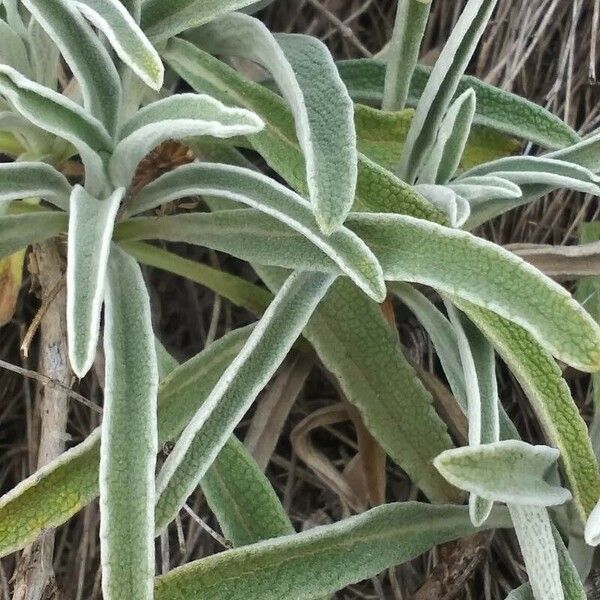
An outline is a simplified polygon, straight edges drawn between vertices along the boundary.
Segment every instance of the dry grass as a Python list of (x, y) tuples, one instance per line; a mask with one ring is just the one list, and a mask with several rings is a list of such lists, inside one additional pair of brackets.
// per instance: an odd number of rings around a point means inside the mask
[[(600, 122), (599, 88), (595, 42), (599, 24), (600, 0), (500, 0), (496, 16), (470, 71), (495, 84), (518, 93), (547, 106), (585, 134)], [(462, 598), (500, 600), (525, 577), (512, 537), (501, 533), (492, 540), (478, 538), (471, 543), (437, 549), (407, 565), (339, 593), (338, 598), (413, 598), (417, 600)], [(291, 431), (316, 411), (340, 402), (339, 393), (318, 367), (314, 367), (291, 410), (266, 471), (298, 530), (344, 517), (352, 510), (339, 496), (339, 482), (327, 485), (295, 453), (290, 442)], [(395, 1), (391, 0), (279, 0), (262, 15), (276, 31), (302, 31), (324, 39), (337, 57), (369, 56), (378, 52), (390, 36)], [(152, 287), (156, 326), (168, 348), (179, 358), (189, 357), (217, 335), (251, 320), (250, 316), (195, 285), (164, 273), (146, 272)], [(0, 368), (0, 485), (3, 492), (28, 475), (35, 464), (39, 419), (35, 410), (40, 382)], [(577, 194), (561, 193), (494, 221), (481, 234), (499, 243), (522, 242), (569, 244), (575, 240), (580, 221), (598, 218), (597, 200)], [(54, 567), (61, 599), (99, 598), (98, 508), (94, 503), (57, 532)], [(191, 515), (197, 515), (212, 527), (218, 528), (199, 492), (189, 499), (189, 509), (158, 544), (159, 572), (223, 549), (222, 543)], [(18, 311), (12, 322), (0, 330), (1, 359), (35, 371), (37, 362), (35, 341), (28, 359), (21, 357), (19, 348), (39, 305), (28, 278), (24, 283)], [(340, 471), (347, 467), (357, 448), (355, 427), (350, 420), (332, 424), (325, 418), (311, 436), (313, 450), (318, 450)], [(504, 368), (500, 370), (502, 400), (524, 436), (530, 440), (540, 439), (537, 424), (517, 384)], [(401, 339), (415, 362), (428, 370), (437, 367), (427, 339), (415, 320), (400, 311), (396, 316)], [(430, 57), (441, 46), (465, 1), (436, 0), (424, 50)], [(69, 418), (69, 443), (80, 442), (99, 422), (99, 412), (72, 397)], [(415, 498), (416, 492), (399, 469), (388, 463), (385, 471), (387, 501)], [(180, 249), (189, 256), (252, 277), (247, 267), (232, 259), (197, 249)], [(589, 378), (569, 370), (566, 374), (584, 415), (589, 413)], [(0, 598), (9, 600), (15, 556), (0, 560)], [(80, 395), (98, 405), (102, 398), (97, 376), (89, 376), (76, 390)], [(243, 439), (249, 426), (251, 414), (237, 431)], [(454, 564), (460, 564), (460, 572), (451, 572)], [(437, 582), (447, 585), (447, 589), (432, 586)]]

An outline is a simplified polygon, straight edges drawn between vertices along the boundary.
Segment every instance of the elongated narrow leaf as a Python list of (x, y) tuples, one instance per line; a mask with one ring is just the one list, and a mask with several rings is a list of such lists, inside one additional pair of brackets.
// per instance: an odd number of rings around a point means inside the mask
[(19, 34), (12, 29), (6, 22), (0, 19), (0, 64), (7, 65), (26, 76), (31, 76), (31, 67), (29, 61), (25, 44)]
[(560, 577), (560, 568), (558, 555), (554, 541), (552, 527), (549, 515), (545, 508), (510, 504), (509, 509), (519, 543), (535, 600), (564, 600), (565, 597)]
[(476, 107), (476, 98), (474, 90), (470, 89), (465, 92), (451, 105), (442, 121), (435, 141), (433, 145), (429, 156), (419, 174), (419, 183), (435, 183), (442, 184), (446, 183), (455, 175), (466, 147), (470, 132)]
[(51, 36), (58, 46), (78, 81), (82, 90), (85, 105), (95, 117), (99, 119), (111, 134), (115, 133), (118, 123), (121, 99), (121, 86), (118, 73), (108, 53), (94, 32), (77, 10), (74, 4), (64, 0), (22, 0), (25, 6)]
[(498, 0), (469, 0), (442, 51), (432, 71), (416, 109), (416, 113), (408, 134), (399, 170), (401, 178), (412, 184), (433, 145), (439, 127), (446, 111), (458, 87), (461, 78), (472, 56)]
[(422, 283), (473, 302), (521, 325), (529, 331), (558, 357), (584, 370), (595, 371), (600, 363), (600, 328), (563, 288), (515, 256), (490, 243), (466, 233), (401, 215), (357, 215), (348, 218), (348, 226), (363, 239), (379, 259), (386, 279)]
[[(492, 311), (523, 326), (557, 357), (583, 370), (595, 371), (600, 361), (600, 327), (564, 289), (516, 256), (490, 243), (466, 233), (402, 215), (351, 214), (346, 223), (371, 249), (382, 267), (385, 279), (418, 283), (431, 286), (446, 294), (455, 295)], [(163, 239), (205, 245), (260, 264), (306, 270), (339, 271), (338, 267), (314, 245), (277, 220), (250, 210), (234, 211), (214, 214), (202, 214), (131, 220), (122, 224), (116, 232), (119, 240)]]
[(260, 118), (247, 110), (226, 107), (218, 101), (206, 95), (185, 94), (175, 96), (159, 101), (144, 108), (125, 126), (123, 137), (116, 147), (110, 159), (109, 170), (114, 185), (127, 187), (133, 178), (137, 165), (154, 147), (167, 140), (207, 135), (222, 138), (253, 134), (261, 130), (264, 125)]
[(591, 171), (585, 167), (562, 160), (546, 157), (524, 156), (522, 157), (510, 157), (497, 160), (474, 168), (461, 176), (465, 178), (473, 176), (491, 175), (502, 177), (522, 186), (531, 185), (541, 185), (552, 189), (562, 187), (569, 188), (587, 193), (600, 194), (599, 186), (600, 178)]
[(329, 236), (320, 233), (309, 203), (294, 192), (262, 174), (235, 166), (216, 164), (194, 164), (184, 166), (166, 174), (145, 188), (134, 201), (134, 211), (144, 211), (168, 201), (196, 194), (228, 198), (258, 209), (276, 218), (302, 234), (331, 258), (341, 271), (353, 279), (358, 286), (376, 300), (381, 301), (385, 298), (385, 286), (382, 273), (377, 261), (363, 242), (344, 228)]
[(86, 168), (86, 185), (91, 193), (101, 192), (106, 184), (103, 165), (99, 153), (111, 151), (112, 143), (106, 130), (99, 121), (92, 117), (81, 107), (66, 97), (27, 79), (9, 67), (0, 66), (0, 93), (8, 98), (19, 112), (35, 125), (72, 143), (80, 153)]
[[(307, 195), (306, 166), (296, 138), (292, 115), (282, 99), (262, 86), (243, 79), (231, 68), (188, 42), (176, 39), (170, 40), (163, 55), (175, 71), (197, 91), (208, 93), (226, 103), (244, 107), (257, 113), (267, 124), (265, 131), (250, 138), (251, 146), (260, 153), (274, 170), (283, 176), (286, 181), (302, 195)], [(358, 160), (358, 176), (355, 209), (405, 213), (438, 222), (444, 222), (444, 216), (428, 204), (426, 200), (390, 172), (359, 153)]]
[(292, 524), (270, 483), (243, 445), (233, 435), (224, 446), (201, 482), (201, 487), (209, 505), (215, 514), (226, 537), (236, 546), (242, 546), (260, 541), (294, 533)]
[(442, 367), (454, 396), (462, 407), (464, 412), (467, 413), (467, 396), (463, 371), (458, 350), (458, 344), (455, 331), (449, 321), (435, 305), (424, 295), (409, 284), (394, 282), (387, 285), (390, 293), (395, 294), (415, 315), (428, 334), (440, 360)]
[[(311, 342), (324, 365), (337, 379), (347, 399), (358, 408), (368, 429), (392, 459), (408, 473), (412, 480), (433, 502), (457, 501), (457, 490), (447, 484), (432, 465), (433, 458), (440, 452), (453, 446), (445, 425), (434, 411), (431, 397), (404, 356), (395, 336), (381, 312), (380, 308), (347, 281), (339, 280), (333, 286), (315, 312), (305, 330), (305, 337)], [(257, 271), (274, 292), (284, 282), (285, 274), (276, 270), (262, 267)], [(381, 368), (386, 372), (386, 378), (378, 377)], [(408, 414), (412, 415), (410, 422), (404, 417)]]
[(107, 199), (98, 200), (89, 194), (80, 186), (76, 186), (71, 196), (69, 222), (67, 273), (67, 329), (70, 364), (78, 378), (83, 378), (92, 366), (96, 353), (100, 324), (100, 315), (104, 292), (104, 286), (113, 229), (117, 212), (125, 191), (122, 187), (116, 191)]
[(75, 6), (92, 24), (104, 33), (117, 54), (135, 73), (143, 81), (153, 89), (158, 90), (162, 87), (164, 71), (160, 58), (158, 54), (141, 30), (133, 17), (119, 0), (75, 0)]
[[(157, 579), (155, 591), (155, 600), (180, 600), (211, 595), (216, 599), (235, 597), (261, 598), (261, 600), (278, 600), (285, 598), (305, 600), (336, 591), (347, 585), (373, 576), (387, 568), (415, 557), (437, 544), (468, 535), (475, 531), (469, 521), (467, 512), (463, 507), (435, 506), (409, 502), (385, 505), (332, 525), (320, 527), (298, 534), (226, 552), (185, 566)], [(498, 512), (488, 525), (497, 527), (506, 525), (504, 513)], [(239, 576), (242, 569), (245, 577)]]
[(398, 0), (394, 29), (388, 51), (388, 55), (382, 105), (383, 109), (391, 111), (404, 109), (409, 92), (410, 84), (418, 59), (422, 39), (426, 26), (431, 7), (431, 0)]
[(143, 4), (142, 15), (142, 25), (145, 32), (150, 38), (158, 40), (165, 40), (178, 34), (185, 30), (200, 26), (211, 21), (224, 14), (244, 8), (254, 4), (257, 0), (176, 0), (168, 2), (161, 0), (148, 0)]
[(45, 199), (64, 210), (68, 210), (71, 186), (63, 175), (51, 166), (40, 162), (17, 162), (0, 164), (0, 203), (15, 200), (32, 197), (37, 197)]
[(459, 301), (454, 297), (453, 302), (458, 305), (492, 342), (521, 384), (544, 430), (549, 443), (559, 449), (562, 467), (580, 517), (585, 522), (600, 496), (600, 478), (598, 467), (587, 432), (587, 428), (572, 398), (570, 390), (554, 360), (527, 331), (495, 314), (463, 301)]
[[(0, 499), (0, 555), (3, 556), (21, 548), (31, 542), (45, 530), (62, 524), (95, 498), (98, 492), (100, 445), (100, 431), (96, 430), (86, 440), (22, 482), (10, 492)], [(251, 328), (242, 328), (228, 334), (180, 367), (162, 382), (159, 389), (159, 445), (175, 439), (204, 400), (229, 364), (240, 350), (250, 334)]]
[(106, 305), (105, 346), (106, 376), (99, 479), (101, 519), (100, 530), (102, 561), (102, 584), (104, 597), (108, 600), (126, 597), (143, 599), (152, 597), (152, 584), (154, 573), (154, 511), (155, 489), (154, 474), (158, 447), (157, 436), (157, 398), (158, 373), (152, 328), (149, 299), (141, 272), (134, 260), (113, 245), (109, 262), (105, 300)]
[(22, 37), (26, 37), (26, 29), (20, 14), (18, 6), (19, 4), (19, 0), (3, 0), (3, 4), (6, 15), (6, 21), (13, 31)]
[[(330, 275), (296, 273), (290, 277), (271, 304), (250, 336), (241, 352), (226, 370), (216, 386), (185, 429), (162, 467), (157, 480), (157, 491), (161, 496), (156, 509), (159, 526), (169, 521), (196, 486), (257, 395), (277, 369), (304, 328), (315, 308), (333, 281)], [(193, 471), (187, 473), (185, 468), (193, 467)], [(191, 455), (193, 460), (184, 460)]]
[(563, 504), (571, 499), (571, 493), (562, 487), (550, 484), (545, 479), (546, 474), (556, 462), (560, 452), (547, 446), (532, 446), (516, 439), (492, 443), (449, 450), (437, 457), (434, 464), (447, 479), (459, 488), (469, 491), (489, 500), (529, 506), (550, 506)]
[[(527, 140), (546, 148), (555, 149), (568, 147), (581, 141), (577, 133), (557, 117), (542, 107), (516, 95), (485, 83), (477, 78), (469, 76), (461, 76), (454, 99), (471, 87), (477, 95), (477, 106), (474, 120), (475, 124), (486, 126), (509, 135)], [(386, 64), (373, 59), (344, 60), (336, 63), (341, 76), (354, 100), (359, 102), (381, 106), (383, 95)], [(423, 95), (432, 71), (429, 67), (417, 65), (411, 81), (407, 105), (415, 107)], [(594, 153), (593, 144), (588, 144), (586, 149), (590, 155)]]
[(31, 19), (28, 26), (27, 34), (29, 45), (29, 50), (32, 69), (32, 79), (44, 86), (57, 91), (60, 60), (60, 52), (56, 44), (50, 36), (36, 19)]
[(48, 212), (44, 211), (37, 213), (0, 216), (0, 259), (5, 257), (32, 244), (41, 242), (54, 237), (67, 230), (68, 224), (68, 217), (64, 214), (56, 212)]
[(270, 72), (291, 109), (294, 118), (296, 135), (305, 158), (307, 186), (321, 230), (329, 233), (341, 225), (353, 203), (356, 189), (357, 166), (356, 136), (353, 115), (353, 104), (343, 83), (340, 79), (329, 51), (321, 42), (309, 36), (282, 34), (275, 36), (258, 19), (239, 13), (232, 13), (201, 28), (194, 37), (203, 48), (214, 54), (242, 56), (260, 64)]
[(498, 199), (517, 200), (522, 197), (522, 192), (519, 186), (508, 180), (495, 176), (489, 175), (487, 176), (477, 176), (462, 178), (454, 181), (447, 186), (473, 205), (477, 205), (491, 199)]
[(32, 124), (28, 119), (17, 113), (12, 111), (2, 111), (0, 114), (0, 130), (6, 132), (11, 132), (19, 140), (23, 147), (28, 149), (30, 153), (37, 154), (40, 156), (52, 155), (56, 141), (55, 137)]
[[(565, 600), (587, 600), (587, 595), (585, 591), (572, 559), (559, 533), (553, 525), (552, 532), (558, 555), (559, 573)], [(506, 600), (535, 600), (532, 591), (531, 584), (527, 583), (512, 592), (507, 596)], [(534, 522), (538, 520), (535, 515), (540, 509), (534, 509)]]
[(242, 278), (189, 259), (183, 258), (162, 248), (139, 242), (125, 242), (120, 245), (140, 263), (167, 271), (188, 279), (208, 288), (238, 306), (245, 308), (255, 315), (260, 316), (268, 306), (273, 296), (265, 289)]
[[(226, 537), (236, 547), (253, 543), (263, 540), (294, 533), (292, 524), (268, 479), (246, 449), (235, 436), (230, 436), (201, 482), (202, 490)], [(180, 365), (158, 344), (157, 351), (159, 369), (163, 378), (173, 372)]]

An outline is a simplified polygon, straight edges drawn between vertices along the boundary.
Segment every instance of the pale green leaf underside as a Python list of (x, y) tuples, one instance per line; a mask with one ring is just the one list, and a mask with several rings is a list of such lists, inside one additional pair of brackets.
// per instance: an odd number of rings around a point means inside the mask
[(30, 57), (33, 73), (33, 79), (39, 83), (54, 90), (57, 90), (58, 80), (58, 72), (60, 61), (60, 52), (57, 46), (50, 36), (36, 19), (31, 19), (28, 26), (28, 37), (30, 53)]
[(340, 226), (353, 204), (356, 189), (357, 165), (356, 135), (353, 116), (353, 104), (339, 76), (332, 58), (324, 44), (308, 36), (284, 34), (273, 35), (259, 20), (240, 13), (232, 13), (200, 29), (192, 38), (211, 54), (241, 56), (260, 64), (271, 73), (293, 114), (296, 134), (306, 162), (306, 181), (317, 219), (323, 231), (330, 232)]
[(512, 504), (508, 506), (515, 529), (535, 600), (565, 600), (560, 574), (560, 560), (554, 540), (551, 521), (547, 509), (538, 507)]
[(110, 252), (105, 297), (105, 319), (104, 340), (105, 362), (105, 384), (99, 478), (101, 519), (100, 526), (103, 596), (108, 600), (116, 600), (122, 598), (151, 599), (154, 574), (154, 519), (156, 454), (158, 450), (157, 406), (158, 370), (151, 320), (150, 304), (142, 274), (136, 262), (114, 245)]
[(184, 166), (166, 174), (145, 188), (133, 202), (133, 212), (146, 211), (165, 202), (188, 196), (201, 195), (227, 198), (255, 208), (277, 219), (302, 235), (322, 251), (337, 265), (341, 272), (351, 277), (356, 284), (374, 299), (382, 302), (385, 297), (385, 285), (379, 264), (366, 245), (344, 227), (329, 236), (321, 233), (309, 203), (293, 191), (265, 176), (251, 170), (228, 165), (203, 163)]
[[(373, 576), (387, 568), (415, 557), (437, 544), (468, 535), (476, 531), (470, 523), (467, 510), (463, 507), (435, 506), (409, 502), (385, 505), (332, 525), (317, 528), (292, 536), (283, 537), (219, 554), (185, 566), (157, 579), (155, 590), (155, 600), (184, 600), (201, 597), (210, 600), (227, 600), (241, 597), (265, 600), (280, 600), (284, 598), (306, 600), (341, 589), (345, 586)], [(488, 523), (489, 528), (507, 526), (505, 513), (496, 511)]]
[(550, 484), (544, 479), (547, 472), (558, 459), (559, 451), (545, 446), (533, 446), (517, 440), (509, 440), (500, 442), (465, 447), (447, 451), (436, 458), (435, 467), (452, 483), (460, 488), (492, 501), (534, 506), (551, 506), (563, 504), (571, 499), (571, 493), (562, 487)]
[(14, 162), (0, 164), (0, 203), (33, 197), (45, 199), (64, 210), (68, 210), (71, 187), (66, 178), (59, 172), (48, 164), (37, 162)]
[[(385, 279), (426, 284), (446, 294), (460, 297), (492, 311), (526, 328), (558, 358), (583, 370), (595, 371), (600, 363), (600, 328), (563, 288), (517, 257), (493, 244), (461, 231), (454, 230), (407, 216), (388, 214), (350, 214), (346, 225), (368, 245), (382, 266)], [(273, 218), (244, 210), (238, 213), (199, 214), (128, 221), (118, 228), (119, 239), (164, 239), (205, 245), (260, 264), (307, 270), (338, 271), (334, 264), (313, 245)]]
[(97, 199), (90, 195), (80, 186), (76, 186), (73, 190), (70, 203), (67, 267), (67, 331), (70, 362), (74, 372), (79, 378), (83, 378), (92, 366), (96, 353), (100, 327), (100, 316), (103, 299), (104, 285), (114, 223), (119, 206), (125, 192), (123, 188), (115, 191), (109, 198)]
[(75, 6), (94, 26), (104, 33), (117, 54), (147, 85), (153, 89), (158, 90), (162, 87), (164, 71), (159, 55), (145, 36), (134, 19), (119, 0), (75, 0)]
[(249, 135), (260, 131), (264, 125), (261, 119), (247, 110), (227, 107), (207, 95), (184, 94), (161, 100), (142, 109), (125, 127), (125, 134), (112, 153), (109, 164), (109, 171), (113, 184), (117, 186), (127, 187), (133, 178), (138, 164), (152, 149), (161, 143), (170, 139), (182, 139), (206, 135), (221, 138)]
[[(459, 82), (455, 98), (470, 88), (474, 89), (477, 97), (477, 105), (474, 121), (476, 125), (483, 125), (512, 136), (528, 140), (547, 148), (555, 149), (567, 147), (580, 141), (580, 137), (560, 119), (542, 107), (516, 95), (492, 86), (470, 76), (462, 76)], [(381, 105), (383, 94), (386, 63), (370, 59), (339, 61), (337, 67), (351, 94), (355, 101), (371, 104)], [(431, 74), (431, 68), (418, 64), (412, 78), (407, 102), (407, 106), (416, 106), (424, 91)]]
[(107, 51), (96, 34), (72, 4), (66, 0), (22, 0), (25, 6), (40, 23), (58, 46), (81, 87), (85, 105), (96, 118), (100, 120), (111, 134), (116, 133), (121, 101), (121, 84), (117, 70)]
[(177, 513), (181, 505), (193, 490), (260, 391), (269, 380), (281, 363), (304, 328), (315, 308), (334, 280), (331, 276), (323, 274), (296, 273), (291, 275), (253, 330), (242, 350), (227, 368), (210, 394), (183, 431), (173, 450), (164, 463), (157, 480), (157, 491), (161, 496), (156, 509), (158, 527), (166, 525)]
[[(587, 595), (568, 551), (559, 533), (553, 525), (552, 532), (558, 555), (559, 572), (565, 600), (587, 600)], [(531, 585), (528, 583), (511, 592), (505, 600), (534, 600)]]

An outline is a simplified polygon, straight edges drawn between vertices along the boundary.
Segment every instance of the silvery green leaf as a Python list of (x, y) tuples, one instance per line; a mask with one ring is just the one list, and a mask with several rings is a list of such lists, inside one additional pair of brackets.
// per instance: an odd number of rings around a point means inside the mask
[[(570, 554), (572, 549), (570, 541), (568, 551), (560, 535), (555, 526), (552, 526), (552, 532), (558, 556), (559, 569), (559, 573), (565, 600), (587, 600), (588, 597)], [(535, 600), (530, 583), (527, 583), (513, 591), (507, 596), (506, 600)], [(541, 509), (531, 509), (529, 515), (524, 515), (527, 517), (531, 516), (535, 522), (539, 520), (543, 522), (546, 519), (537, 514)], [(555, 561), (551, 556), (550, 561), (550, 565)]]
[(400, 177), (409, 183), (413, 183), (434, 143), (440, 125), (468, 64), (483, 33), (498, 0), (469, 0), (434, 66), (417, 107), (405, 144), (399, 170)]
[(273, 35), (258, 19), (239, 13), (232, 13), (201, 28), (194, 36), (199, 45), (213, 54), (242, 56), (260, 64), (271, 73), (293, 114), (296, 134), (305, 159), (308, 190), (321, 229), (329, 234), (342, 224), (354, 201), (358, 168), (353, 104), (339, 76), (327, 47), (316, 39), (308, 36), (284, 34)]
[(0, 258), (7, 256), (32, 244), (41, 242), (54, 237), (67, 230), (68, 219), (65, 213), (44, 211), (27, 214), (9, 215), (0, 216)]
[(421, 168), (418, 177), (419, 183), (445, 184), (454, 176), (458, 168), (468, 140), (476, 108), (476, 97), (473, 89), (469, 89), (452, 103), (442, 121), (435, 141), (428, 157)]
[[(100, 432), (98, 428), (84, 441), (26, 479), (0, 499), (0, 520), (4, 526), (0, 532), (0, 555), (4, 556), (19, 549), (32, 542), (44, 531), (60, 525), (97, 497), (99, 485)], [(242, 328), (230, 332), (188, 361), (161, 383), (159, 394), (159, 445), (175, 439), (204, 400), (223, 372), (243, 346), (249, 335), (251, 328)]]
[(154, 537), (155, 467), (158, 448), (157, 419), (158, 371), (151, 320), (150, 302), (142, 275), (137, 263), (114, 245), (110, 252), (105, 295), (105, 325), (104, 334), (105, 368), (104, 410), (102, 422), (99, 481), (100, 495), (100, 532), (103, 596), (108, 600), (127, 598), (151, 599), (154, 574)]
[(579, 165), (588, 169), (595, 173), (600, 171), (600, 130), (596, 129), (588, 136), (583, 139), (578, 140), (566, 147), (552, 152), (545, 155), (546, 158), (555, 159)]
[(385, 285), (379, 264), (366, 245), (344, 227), (329, 236), (322, 234), (317, 224), (309, 202), (288, 188), (261, 174), (247, 169), (227, 165), (206, 163), (186, 165), (164, 175), (144, 189), (133, 202), (134, 212), (145, 211), (166, 202), (196, 194), (228, 198), (258, 209), (281, 221), (305, 236), (322, 251), (365, 292), (378, 301), (382, 301), (385, 296)]
[(587, 544), (594, 547), (600, 545), (600, 500), (591, 513), (585, 525), (585, 540)]
[(0, 203), (32, 197), (38, 197), (49, 201), (64, 210), (68, 210), (71, 187), (65, 177), (58, 171), (49, 165), (41, 162), (14, 162), (0, 164)]
[(459, 356), (456, 334), (452, 326), (448, 320), (436, 306), (423, 294), (409, 284), (397, 282), (388, 283), (389, 292), (396, 295), (414, 314), (427, 332), (435, 349), (453, 394), (466, 414), (467, 410), (467, 396), (463, 371)]
[(74, 3), (78, 10), (96, 27), (103, 32), (119, 57), (143, 81), (154, 90), (159, 90), (162, 86), (164, 74), (164, 68), (157, 52), (137, 24), (135, 20), (119, 0), (75, 0)]
[(111, 135), (115, 133), (117, 127), (121, 100), (121, 87), (119, 75), (108, 53), (95, 33), (75, 7), (74, 3), (67, 0), (22, 0), (25, 6), (40, 23), (57, 45), (75, 76), (81, 88), (85, 105), (95, 117), (101, 121)]
[[(600, 328), (565, 289), (513, 254), (491, 243), (467, 233), (403, 215), (352, 213), (345, 224), (366, 243), (380, 263), (386, 280), (406, 281), (428, 285), (447, 295), (457, 296), (488, 309), (522, 326), (560, 359), (582, 370), (595, 371), (600, 364)], [(313, 244), (276, 219), (247, 210), (233, 210), (215, 214), (189, 214), (178, 216), (131, 220), (119, 226), (117, 236), (122, 240), (165, 239), (209, 246), (259, 264), (297, 269), (339, 273), (339, 267)]]
[[(480, 383), (480, 375), (485, 376), (490, 374), (484, 371), (483, 367), (488, 367), (489, 356), (476, 356), (467, 333), (473, 333), (468, 320), (450, 302), (446, 301), (447, 311), (456, 336), (456, 341), (463, 372), (467, 399), (468, 437), (468, 443), (471, 448), (477, 447), (481, 444), (493, 443), (499, 441), (499, 419), (497, 389), (495, 389), (495, 371), (491, 384), (486, 389), (485, 385), (491, 383), (482, 378)], [(489, 516), (493, 507), (493, 499), (482, 497), (473, 492), (469, 496), (469, 510), (472, 523), (476, 526), (480, 526)], [(493, 366), (493, 349), (491, 359)]]
[[(220, 599), (241, 597), (264, 600), (279, 600), (290, 598), (297, 600), (310, 600), (341, 589), (348, 585), (374, 576), (387, 568), (414, 558), (437, 544), (467, 536), (476, 531), (470, 523), (465, 507), (442, 505), (436, 506), (411, 502), (384, 505), (334, 524), (314, 528), (296, 535), (282, 537), (218, 554), (189, 564), (156, 579), (155, 600), (180, 600), (205, 597), (209, 594)], [(502, 511), (497, 511), (485, 527), (503, 527), (508, 524)]]
[(26, 38), (26, 28), (25, 26), (19, 10), (19, 0), (3, 0), (2, 3), (6, 12), (6, 21), (13, 31), (23, 38)]
[(425, 184), (414, 185), (414, 189), (426, 198), (430, 203), (448, 216), (449, 225), (456, 228), (460, 228), (469, 217), (471, 208), (469, 203), (461, 196), (457, 193), (453, 187), (443, 185)]
[(23, 40), (6, 22), (0, 19), (0, 64), (8, 65), (27, 77), (31, 77), (31, 68), (28, 57), (27, 49)]
[(519, 382), (531, 404), (549, 442), (560, 450), (561, 460), (560, 465), (574, 498), (574, 505), (582, 522), (586, 521), (600, 496), (600, 477), (598, 464), (591, 445), (586, 424), (582, 418), (560, 369), (552, 357), (535, 339), (531, 334), (518, 325), (494, 313), (453, 297), (452, 301), (469, 317), (493, 344)]
[(543, 157), (526, 156), (522, 157), (510, 157), (492, 162), (472, 169), (458, 180), (473, 176), (490, 175), (504, 178), (520, 186), (535, 185), (546, 186), (549, 190), (561, 188), (565, 188), (592, 194), (600, 195), (600, 178), (584, 167), (560, 160)]
[(509, 509), (521, 550), (535, 600), (565, 600), (560, 574), (559, 558), (554, 540), (551, 521), (547, 509), (539, 507), (511, 504)]
[[(254, 111), (268, 124), (264, 131), (248, 140), (256, 151), (263, 156), (271, 168), (281, 175), (287, 183), (302, 195), (308, 195), (305, 161), (296, 138), (293, 117), (284, 100), (261, 85), (243, 78), (226, 64), (188, 42), (174, 38), (169, 42), (163, 56), (174, 70), (195, 90), (208, 93), (228, 104), (232, 103)], [(414, 216), (438, 222), (445, 222), (444, 215), (438, 211), (408, 185), (386, 169), (359, 153), (358, 158), (358, 176), (355, 209), (380, 212), (405, 212)]]
[[(270, 482), (245, 447), (235, 436), (231, 435), (201, 481), (202, 490), (211, 509), (215, 515), (227, 540), (231, 541), (235, 547), (294, 533), (294, 528)], [(156, 339), (157, 358), (161, 381), (171, 374), (180, 366)], [(196, 457), (189, 452), (185, 459), (191, 461)], [(193, 464), (188, 470), (195, 475)], [(221, 275), (228, 275), (221, 271), (217, 271)], [(195, 263), (200, 267), (205, 265)]]
[[(474, 123), (514, 137), (527, 140), (543, 147), (552, 149), (565, 148), (559, 152), (568, 153), (600, 166), (600, 155), (597, 144), (598, 140), (579, 146), (581, 139), (577, 133), (559, 118), (544, 108), (519, 96), (488, 84), (472, 76), (461, 76), (454, 98), (471, 88), (475, 90), (477, 98), (477, 105)], [(342, 60), (336, 63), (339, 72), (355, 102), (378, 106), (382, 105), (386, 64), (380, 60), (366, 59)], [(411, 82), (406, 106), (415, 107), (419, 103), (432, 72), (432, 68), (417, 64)], [(578, 144), (578, 150), (570, 150), (573, 144)]]
[(138, 112), (124, 127), (121, 141), (119, 141), (110, 159), (109, 172), (115, 186), (126, 187), (130, 184), (138, 164), (154, 147), (169, 139), (181, 139), (206, 135), (222, 138), (254, 134), (264, 127), (262, 120), (253, 113), (244, 109), (230, 108), (209, 96), (193, 94), (182, 94), (173, 96), (149, 105)]
[(21, 144), (31, 152), (42, 155), (51, 153), (56, 138), (33, 124), (28, 119), (13, 111), (2, 111), (0, 114), (0, 131), (12, 133), (18, 140)]
[[(306, 325), (312, 313), (334, 280), (332, 276), (324, 274), (311, 274), (297, 272), (290, 276), (260, 320), (240, 352), (227, 368), (213, 390), (186, 427), (163, 465), (158, 477), (156, 487), (161, 496), (156, 509), (158, 515), (169, 514), (168, 523), (204, 474), (260, 391), (273, 375)], [(195, 470), (193, 478), (180, 467), (191, 466), (185, 459), (190, 450), (203, 460), (192, 461)]]
[(431, 7), (431, 0), (398, 0), (394, 29), (391, 40), (387, 49), (387, 62), (382, 104), (383, 111), (396, 111), (404, 109), (409, 92), (410, 84), (419, 56), (420, 47), (427, 23)]
[(35, 125), (72, 143), (79, 152), (86, 169), (86, 188), (92, 193), (100, 192), (107, 185), (100, 153), (111, 151), (112, 141), (101, 123), (91, 116), (81, 107), (64, 96), (27, 79), (9, 67), (0, 66), (0, 93), (9, 99), (17, 110)]
[(50, 36), (44, 29), (37, 20), (32, 18), (29, 23), (27, 32), (29, 45), (31, 63), (33, 71), (33, 79), (38, 83), (53, 90), (57, 90), (60, 61), (60, 52), (57, 46)]
[(519, 186), (509, 180), (498, 177), (494, 175), (487, 175), (483, 176), (475, 176), (462, 178), (452, 182), (447, 186), (473, 205), (475, 205), (488, 200), (497, 199), (517, 200), (522, 197), (522, 192)]
[(106, 272), (114, 223), (119, 206), (125, 192), (124, 188), (117, 189), (109, 198), (99, 200), (93, 197), (80, 186), (75, 186), (71, 195), (70, 204), (67, 270), (67, 326), (69, 357), (72, 369), (81, 380), (91, 367), (95, 358), (100, 326), (100, 316), (103, 299)]
[(453, 485), (490, 500), (512, 504), (535, 506), (555, 506), (569, 501), (572, 497), (570, 492), (564, 488), (547, 482), (544, 478), (559, 458), (559, 450), (545, 446), (534, 446), (518, 440), (507, 440), (493, 443), (447, 450), (435, 459), (434, 465)]
[(242, 9), (256, 3), (256, 0), (171, 0), (167, 2), (163, 0), (147, 0), (143, 3), (142, 12), (142, 27), (146, 34), (154, 41), (164, 41), (186, 30), (202, 25), (230, 12)]
[(346, 225), (361, 237), (372, 250), (382, 266), (386, 280), (408, 281), (428, 285), (446, 294), (455, 295), (486, 308), (524, 327), (556, 356), (584, 370), (594, 371), (600, 363), (600, 328), (565, 289), (519, 258), (493, 244), (465, 232), (401, 215), (364, 214), (351, 214)]

